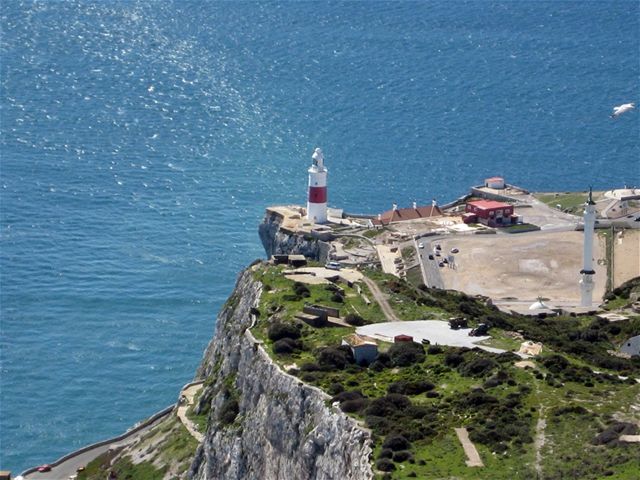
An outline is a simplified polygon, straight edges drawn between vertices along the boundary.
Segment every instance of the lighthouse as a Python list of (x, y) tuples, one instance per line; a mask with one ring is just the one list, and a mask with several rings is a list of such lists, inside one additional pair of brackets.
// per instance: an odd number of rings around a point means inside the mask
[(315, 223), (326, 223), (327, 219), (327, 169), (324, 165), (323, 153), (320, 148), (316, 148), (312, 156), (312, 164), (308, 170), (309, 176), (308, 202), (307, 205), (307, 219)]
[(590, 188), (588, 200), (585, 204), (584, 217), (583, 263), (583, 267), (580, 273), (582, 277), (580, 281), (581, 295), (581, 301), (580, 306), (587, 307), (592, 307), (592, 296), (594, 287), (593, 278), (595, 272), (593, 269), (593, 241), (596, 215), (595, 210), (595, 202), (593, 201), (591, 188)]

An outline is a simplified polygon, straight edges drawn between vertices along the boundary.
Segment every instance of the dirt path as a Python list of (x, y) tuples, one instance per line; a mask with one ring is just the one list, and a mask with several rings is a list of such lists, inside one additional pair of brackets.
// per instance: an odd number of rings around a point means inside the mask
[(197, 426), (187, 417), (186, 413), (188, 409), (193, 403), (195, 395), (202, 389), (202, 383), (192, 385), (181, 392), (181, 398), (185, 398), (180, 403), (177, 410), (177, 415), (190, 434), (200, 443), (201, 443), (204, 437), (202, 433), (198, 431)]
[(391, 307), (388, 302), (385, 295), (381, 292), (377, 284), (373, 281), (363, 276), (363, 280), (371, 292), (375, 300), (380, 306), (388, 322), (389, 321), (400, 321)]
[(455, 431), (467, 457), (466, 464), (469, 467), (485, 467), (476, 448), (469, 438), (467, 428), (454, 428)]
[(539, 413), (539, 417), (536, 426), (536, 433), (534, 441), (535, 455), (535, 467), (537, 478), (541, 480), (543, 479), (542, 468), (542, 448), (545, 442), (545, 432), (546, 424), (545, 411), (543, 407), (541, 407)]

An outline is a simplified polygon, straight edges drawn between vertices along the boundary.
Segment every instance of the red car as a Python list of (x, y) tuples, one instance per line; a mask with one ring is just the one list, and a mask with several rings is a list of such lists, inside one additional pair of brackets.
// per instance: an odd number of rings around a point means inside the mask
[(37, 466), (37, 471), (42, 473), (51, 471), (52, 467), (48, 464), (45, 464), (38, 467)]

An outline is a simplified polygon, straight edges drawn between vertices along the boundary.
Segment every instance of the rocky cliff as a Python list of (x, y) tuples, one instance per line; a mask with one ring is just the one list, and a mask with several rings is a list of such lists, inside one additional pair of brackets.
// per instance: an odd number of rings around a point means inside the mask
[(314, 237), (310, 234), (302, 234), (288, 231), (282, 227), (282, 216), (275, 212), (268, 211), (263, 221), (259, 227), (259, 236), (264, 247), (268, 257), (275, 254), (301, 254), (309, 258), (323, 262), (327, 260), (330, 248), (330, 245), (326, 242)]
[(201, 480), (210, 479), (265, 480), (294, 479), (373, 479), (369, 458), (371, 452), (369, 434), (358, 426), (356, 422), (331, 405), (329, 397), (318, 389), (304, 384), (275, 365), (249, 330), (260, 299), (261, 284), (254, 280), (250, 268), (240, 276), (234, 291), (218, 318), (215, 337), (207, 348), (198, 376), (206, 379), (206, 386), (198, 406), (199, 411), (209, 411), (208, 429), (203, 442), (199, 447), (189, 473), (189, 478)]

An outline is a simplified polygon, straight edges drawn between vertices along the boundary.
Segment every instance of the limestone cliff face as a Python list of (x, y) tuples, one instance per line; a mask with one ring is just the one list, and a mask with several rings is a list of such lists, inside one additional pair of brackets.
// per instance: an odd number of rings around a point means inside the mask
[(309, 258), (323, 262), (327, 260), (330, 248), (329, 244), (309, 234), (306, 235), (288, 231), (282, 228), (282, 217), (278, 214), (274, 212), (268, 212), (259, 227), (259, 236), (264, 247), (268, 257), (275, 254), (302, 254)]
[[(275, 365), (248, 329), (252, 325), (254, 309), (258, 304), (262, 285), (254, 279), (249, 269), (240, 276), (234, 292), (218, 318), (216, 334), (206, 351), (198, 376), (209, 378), (198, 408), (211, 408), (207, 433), (190, 468), (189, 478), (200, 480), (279, 480), (346, 479), (361, 480), (373, 478), (369, 457), (371, 452), (369, 434), (358, 426), (356, 422), (329, 404), (329, 397), (318, 389), (304, 384)], [(229, 411), (234, 402), (237, 407), (235, 420), (222, 421), (220, 416)]]

